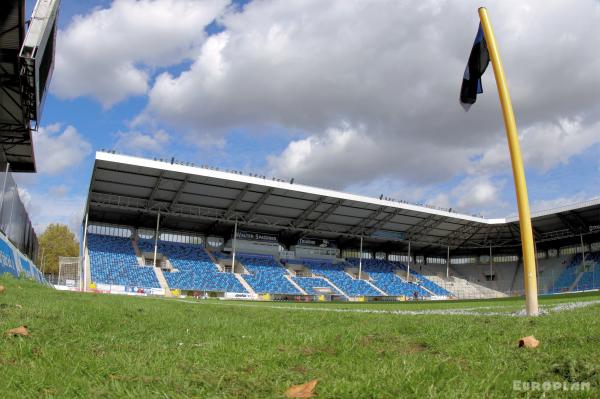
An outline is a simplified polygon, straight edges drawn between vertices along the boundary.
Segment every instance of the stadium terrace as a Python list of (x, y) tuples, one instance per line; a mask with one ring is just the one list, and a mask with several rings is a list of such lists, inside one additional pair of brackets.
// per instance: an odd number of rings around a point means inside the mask
[[(76, 268), (71, 281), (81, 280), (83, 289), (114, 293), (208, 296), (226, 298), (364, 301), (392, 301), (414, 299), (481, 298), (521, 295), (523, 291), (523, 267), (520, 255), (520, 238), (517, 218), (489, 219), (378, 198), (372, 198), (282, 181), (171, 162), (134, 157), (108, 152), (97, 152), (85, 209), (83, 265)], [(600, 199), (533, 214), (541, 294), (600, 288), (600, 237), (595, 225), (600, 214)]]

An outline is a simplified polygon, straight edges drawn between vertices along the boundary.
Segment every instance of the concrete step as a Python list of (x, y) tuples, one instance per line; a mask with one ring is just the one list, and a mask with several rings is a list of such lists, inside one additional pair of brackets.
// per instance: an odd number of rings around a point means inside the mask
[(298, 291), (302, 293), (302, 295), (308, 295), (308, 293), (304, 290), (294, 281), (290, 275), (285, 275), (285, 277)]
[(586, 271), (580, 271), (579, 273), (572, 284), (569, 288), (569, 291), (575, 291), (580, 280), (583, 276), (585, 272)]
[(381, 294), (385, 296), (389, 296), (388, 294), (379, 288), (374, 284), (371, 282), (367, 280), (362, 280), (364, 281), (377, 291), (381, 293)]
[(243, 277), (243, 275), (235, 273), (234, 274), (234, 275), (236, 278), (248, 292), (249, 293), (254, 296), (256, 296), (256, 292), (253, 289), (247, 282)]
[(172, 297), (172, 294), (161, 268), (155, 267), (153, 267), (153, 269), (161, 287), (164, 291), (166, 297)]
[(136, 239), (134, 238), (131, 239), (132, 246), (134, 250), (138, 264), (141, 266), (145, 266), (144, 263), (142, 254), (141, 250), (140, 250)]
[(325, 276), (317, 276), (323, 279), (340, 293), (346, 298), (349, 299), (351, 298), (342, 290)]

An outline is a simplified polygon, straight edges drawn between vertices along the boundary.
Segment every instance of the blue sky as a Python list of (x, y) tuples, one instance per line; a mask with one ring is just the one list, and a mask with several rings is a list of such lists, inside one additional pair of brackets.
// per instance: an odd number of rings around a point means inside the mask
[[(457, 209), (472, 214), (499, 217), (515, 214), (514, 189), (497, 95), (490, 67), (483, 81), (485, 92), (467, 114), (458, 104), (460, 81), (477, 26), (477, 2), (399, 1), (317, 0), (243, 2), (176, 0), (62, 1), (55, 70), (40, 129), (34, 136), (38, 174), (16, 176), (38, 234), (51, 222), (68, 223), (74, 230), (80, 224), (95, 151), (103, 148), (146, 157), (162, 157), (288, 178), (305, 183), (375, 196), (385, 196)], [(576, 9), (563, 1), (486, 1), (505, 63), (522, 141), (532, 208), (541, 209), (600, 196), (600, 76), (600, 54), (589, 49), (600, 48), (600, 2), (583, 0)]]

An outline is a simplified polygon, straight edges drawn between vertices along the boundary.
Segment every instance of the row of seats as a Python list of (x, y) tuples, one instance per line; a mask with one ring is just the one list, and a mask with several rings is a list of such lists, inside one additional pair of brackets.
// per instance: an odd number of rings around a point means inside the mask
[(262, 294), (263, 293), (277, 294), (296, 295), (301, 294), (295, 286), (285, 277), (287, 272), (283, 266), (270, 255), (239, 254), (236, 258), (244, 265), (249, 274), (245, 274), (243, 277), (256, 293)]
[[(398, 270), (405, 270), (404, 264), (374, 259), (363, 260), (363, 269), (372, 279), (372, 283), (352, 277), (344, 269), (358, 266), (358, 259), (335, 263), (330, 260), (300, 259), (293, 262), (301, 264), (311, 270), (313, 277), (291, 277), (292, 281), (304, 290), (307, 294), (316, 295), (320, 293), (318, 288), (328, 288), (335, 294), (341, 295), (340, 290), (349, 296), (382, 296), (380, 289), (388, 295), (397, 296), (412, 296), (416, 291), (421, 297), (430, 295), (421, 285), (437, 295), (451, 295), (446, 291), (412, 270), (411, 274), (420, 280), (420, 285), (409, 283), (403, 280), (395, 274)], [(170, 289), (246, 293), (246, 289), (233, 274), (221, 272), (201, 245), (159, 241), (158, 252), (169, 260), (174, 270), (163, 272)], [(153, 269), (149, 267), (139, 266), (130, 239), (90, 234), (88, 238), (88, 248), (90, 256), (92, 279), (95, 283), (114, 284), (144, 288), (156, 288), (160, 286)], [(236, 257), (245, 267), (248, 273), (242, 276), (256, 293), (297, 295), (301, 292), (289, 281), (287, 270), (273, 256), (242, 253)], [(137, 244), (142, 252), (153, 252), (155, 243), (151, 240), (140, 239)], [(220, 252), (213, 254), (221, 260), (229, 256)]]
[(569, 263), (556, 280), (549, 292), (556, 293), (563, 292), (568, 290), (575, 281), (578, 273), (578, 268), (581, 264), (582, 259), (581, 254), (576, 254)]
[(550, 293), (558, 293), (568, 291), (575, 284), (576, 280), (580, 273), (582, 274), (574, 288), (575, 291), (582, 291), (596, 288), (600, 288), (600, 252), (592, 252), (586, 254), (585, 261), (587, 268), (585, 271), (582, 267), (582, 254), (575, 254), (566, 267), (554, 283), (550, 289)]
[(586, 263), (589, 267), (583, 274), (577, 284), (576, 289), (581, 291), (593, 289), (600, 288), (600, 253), (596, 252), (593, 252), (586, 256)]
[(314, 275), (325, 277), (341, 290), (349, 296), (353, 297), (358, 296), (381, 296), (382, 294), (365, 281), (361, 280), (355, 279), (345, 272), (345, 269), (352, 266), (345, 262), (335, 263), (331, 260), (301, 259), (294, 260), (294, 264), (301, 264), (311, 270)]
[(292, 277), (293, 281), (299, 286), (309, 295), (318, 295), (322, 293), (317, 289), (322, 288), (329, 289), (332, 294), (337, 295), (342, 295), (342, 293), (334, 287), (329, 284), (325, 279), (318, 277)]
[[(220, 272), (218, 268), (214, 263), (201, 245), (193, 244), (176, 243), (163, 241), (159, 241), (158, 246), (158, 252), (168, 258), (175, 271), (167, 272), (163, 273), (171, 290), (172, 289), (225, 292), (246, 293), (247, 291), (232, 273), (228, 273)], [(148, 252), (153, 251), (154, 246), (154, 242), (150, 240), (140, 239), (137, 244), (142, 252)]]
[[(431, 281), (421, 274), (411, 269), (410, 272), (411, 275), (418, 279), (419, 283), (429, 291), (438, 296), (449, 296), (453, 295), (450, 292)], [(405, 264), (393, 262), (398, 265), (399, 268), (405, 271), (408, 269)]]
[(91, 278), (94, 283), (117, 285), (142, 288), (161, 288), (155, 274), (151, 267), (143, 267), (139, 266), (135, 253), (132, 246), (131, 240), (127, 238), (88, 234), (88, 248), (90, 259), (90, 264)]
[[(373, 279), (373, 283), (387, 294), (394, 296), (407, 296), (412, 297), (416, 291), (419, 297), (430, 296), (428, 292), (416, 284), (408, 283), (394, 273), (402, 268), (397, 263), (378, 259), (363, 259), (362, 264), (362, 269)], [(358, 258), (349, 259), (349, 263), (356, 267), (360, 264)]]

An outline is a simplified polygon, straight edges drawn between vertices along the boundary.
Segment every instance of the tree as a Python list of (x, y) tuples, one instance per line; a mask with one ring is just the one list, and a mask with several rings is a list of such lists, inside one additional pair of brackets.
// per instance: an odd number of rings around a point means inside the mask
[[(49, 273), (58, 274), (59, 270), (59, 257), (75, 257), (79, 256), (79, 244), (76, 238), (67, 225), (59, 224), (50, 224), (39, 238), (40, 268), (43, 268), (44, 273), (51, 274)], [(42, 263), (43, 258), (43, 267)]]

